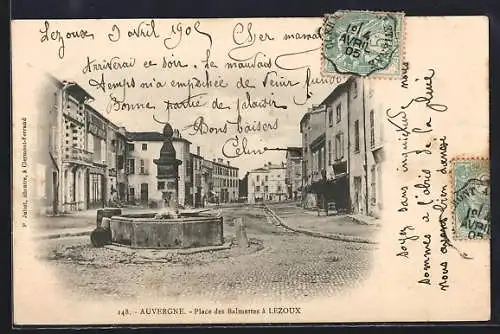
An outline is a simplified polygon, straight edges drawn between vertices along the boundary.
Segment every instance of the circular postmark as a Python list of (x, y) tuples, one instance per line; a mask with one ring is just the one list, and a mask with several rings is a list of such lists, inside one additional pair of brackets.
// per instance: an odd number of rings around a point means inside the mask
[(326, 16), (323, 28), (323, 55), (327, 71), (332, 72), (331, 68), (338, 73), (353, 74), (364, 76), (386, 69), (396, 61), (400, 62), (395, 56), (399, 47), (401, 24), (401, 19), (398, 15), (389, 13), (359, 12), (339, 12), (332, 15)]
[(455, 236), (461, 239), (489, 239), (491, 233), (490, 202), (490, 178), (487, 163), (480, 161), (461, 161), (454, 164), (454, 189), (452, 202), (455, 228), (454, 227)]

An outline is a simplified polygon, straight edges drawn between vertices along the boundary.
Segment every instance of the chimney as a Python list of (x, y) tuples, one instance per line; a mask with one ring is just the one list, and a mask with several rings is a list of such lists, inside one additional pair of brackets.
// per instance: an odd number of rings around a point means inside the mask
[(197, 155), (200, 156), (201, 156), (200, 151), (200, 146), (197, 146)]
[(230, 166), (230, 162), (231, 161), (227, 160), (227, 165)]
[(216, 162), (216, 160), (217, 159), (213, 158), (213, 162)]

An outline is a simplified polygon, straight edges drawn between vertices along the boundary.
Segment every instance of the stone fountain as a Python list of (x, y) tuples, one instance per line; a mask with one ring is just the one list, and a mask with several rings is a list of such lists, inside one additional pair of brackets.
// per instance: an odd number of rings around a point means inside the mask
[(223, 245), (223, 218), (210, 213), (206, 210), (179, 210), (178, 199), (178, 168), (182, 161), (176, 159), (176, 152), (172, 142), (173, 130), (169, 123), (165, 123), (163, 131), (164, 139), (159, 158), (154, 160), (157, 167), (157, 177), (159, 184), (164, 185), (159, 211), (139, 214), (123, 214), (112, 216), (109, 221), (109, 226), (111, 237), (111, 243), (136, 248), (172, 249), (217, 246)]

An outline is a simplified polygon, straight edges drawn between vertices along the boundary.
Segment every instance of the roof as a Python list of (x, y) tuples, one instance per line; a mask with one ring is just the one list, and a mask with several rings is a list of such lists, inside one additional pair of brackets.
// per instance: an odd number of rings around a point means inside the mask
[(348, 90), (349, 87), (352, 82), (355, 81), (356, 77), (355, 76), (351, 76), (343, 83), (338, 85), (320, 104), (321, 105), (325, 104), (329, 101), (333, 100), (339, 96), (342, 93)]
[(92, 112), (99, 118), (100, 118), (107, 123), (112, 123), (98, 111), (90, 105), (89, 104), (85, 104), (86, 109)]
[(285, 169), (286, 167), (284, 165), (280, 164), (273, 164), (267, 167), (270, 169)]
[[(315, 114), (326, 112), (326, 107), (325, 109), (324, 105), (320, 104), (321, 105), (313, 105), (311, 109), (310, 107), (308, 110), (301, 119), (300, 122), (301, 126), (306, 119), (310, 117), (310, 115)], [(302, 130), (302, 125), (301, 128)]]
[(270, 171), (266, 168), (264, 168), (260, 167), (262, 168), (257, 168), (249, 171), (248, 173), (255, 173), (262, 172), (266, 172), (266, 173)]
[(318, 110), (320, 111), (314, 109), (317, 108), (319, 109), (322, 105), (323, 107), (327, 102), (332, 100), (338, 97), (339, 95), (347, 90), (349, 86), (356, 78), (355, 76), (350, 76), (344, 83), (337, 85), (333, 91), (317, 106), (313, 106), (313, 108), (305, 113), (300, 122), (301, 126), (306, 119), (310, 117), (310, 115), (317, 112), (322, 112), (327, 110), (322, 110), (324, 109)]
[[(126, 133), (126, 137), (128, 141), (145, 141), (158, 142), (162, 142), (165, 140), (165, 136), (161, 133), (159, 132), (150, 131), (146, 132), (128, 132)], [(182, 138), (174, 137), (173, 136), (172, 141), (182, 141), (191, 144), (191, 142), (186, 139)]]

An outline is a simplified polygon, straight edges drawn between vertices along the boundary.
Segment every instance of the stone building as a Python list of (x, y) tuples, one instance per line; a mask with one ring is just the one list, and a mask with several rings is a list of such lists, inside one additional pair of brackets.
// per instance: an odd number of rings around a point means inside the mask
[[(337, 86), (319, 105), (309, 109), (300, 122), (302, 135), (304, 196), (303, 203), (306, 207), (323, 206), (325, 201), (334, 201), (339, 209), (356, 214), (363, 214), (378, 216), (382, 205), (382, 198), (381, 175), (383, 159), (383, 139), (381, 114), (383, 110), (383, 101), (377, 100), (372, 82), (352, 76), (343, 83)], [(319, 124), (322, 116), (323, 123)]]
[(300, 129), (302, 136), (302, 146), (303, 154), (302, 175), (303, 183), (302, 198), (307, 208), (316, 206), (316, 195), (312, 188), (313, 184), (321, 179), (321, 170), (325, 169), (325, 133), (326, 125), (325, 121), (326, 105), (315, 105), (309, 109), (300, 121)]
[(288, 147), (286, 154), (286, 177), (285, 182), (287, 186), (288, 198), (294, 200), (301, 200), (302, 182), (302, 147)]
[[(127, 152), (126, 173), (128, 176), (128, 200), (137, 204), (148, 205), (161, 201), (162, 197), (162, 185), (158, 183), (156, 175), (157, 171), (153, 162), (159, 155), (163, 143), (164, 137), (162, 133), (158, 132), (127, 132)], [(176, 151), (176, 158), (182, 161), (178, 173), (178, 204), (183, 206), (186, 205), (186, 193), (191, 197), (191, 183), (188, 178), (191, 173), (189, 171), (191, 164), (189, 150), (191, 142), (181, 137), (178, 131), (174, 131), (173, 144)]]
[(274, 165), (269, 162), (264, 167), (255, 169), (248, 172), (247, 181), (247, 187), (248, 191), (247, 198), (248, 203), (254, 203), (268, 201), (283, 201), (288, 199), (286, 181), (286, 167), (284, 163), (278, 165)]
[(109, 183), (108, 163), (113, 163), (108, 160), (108, 120), (102, 116), (99, 112), (92, 107), (88, 105), (85, 107), (87, 117), (86, 128), (86, 136), (87, 148), (91, 155), (92, 164), (88, 169), (88, 208), (97, 208), (105, 206), (109, 197), (109, 193), (108, 189)]
[(215, 196), (215, 200), (221, 203), (232, 203), (237, 201), (239, 196), (239, 184), (238, 173), (239, 169), (237, 167), (231, 166), (229, 161), (224, 162), (222, 158), (215, 159), (215, 157), (212, 162), (213, 167), (212, 172), (213, 186), (212, 195)]
[(92, 165), (92, 154), (87, 151), (85, 134), (86, 130), (85, 103), (93, 98), (78, 84), (61, 81), (51, 75), (42, 75), (46, 82), (42, 83), (38, 104), (38, 115), (36, 131), (37, 132), (36, 177), (37, 188), (35, 201), (41, 211), (54, 213), (69, 211), (82, 210), (87, 208), (86, 187), (86, 180), (88, 168)]
[(93, 98), (78, 84), (61, 81), (50, 75), (44, 74), (45, 80), (40, 91), (37, 134), (37, 146), (38, 158), (36, 177), (38, 185), (37, 194), (37, 200), (42, 211), (49, 212), (67, 212), (102, 207), (106, 205), (111, 195), (111, 189), (122, 189), (120, 199), (125, 199), (125, 194), (127, 179), (123, 164), (125, 157), (125, 142), (124, 129), (113, 124), (100, 113), (88, 104)]

